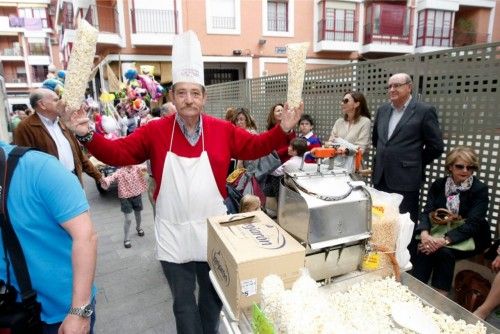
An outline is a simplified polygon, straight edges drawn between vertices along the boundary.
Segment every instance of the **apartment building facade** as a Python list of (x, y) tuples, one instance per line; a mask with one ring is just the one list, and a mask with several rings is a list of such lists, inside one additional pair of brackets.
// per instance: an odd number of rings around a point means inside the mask
[(57, 0), (56, 15), (62, 64), (67, 64), (75, 37), (77, 18), (84, 18), (100, 30), (95, 61), (96, 67), (94, 84), (94, 92), (107, 87), (107, 64), (118, 76), (131, 67), (145, 64), (155, 66), (155, 78), (163, 84), (171, 83), (171, 53), (174, 36), (186, 30), (194, 30), (200, 39), (204, 58), (206, 85), (274, 74), (286, 73), (286, 44), (306, 41), (311, 44), (307, 54), (307, 70), (363, 60), (410, 53), (418, 53), (465, 45), (500, 40), (499, 14), (495, 24), (495, 14), (500, 12), (495, 0), (269, 0)]
[(34, 87), (40, 87), (48, 72), (48, 66), (53, 63), (58, 64), (58, 54), (57, 41), (54, 37), (52, 18), (55, 13), (55, 6), (51, 11), (50, 0), (22, 0), (17, 1), (0, 1), (0, 68), (3, 74), (5, 87), (7, 92), (7, 105), (10, 110), (23, 109), (29, 105), (28, 100), (29, 90)]

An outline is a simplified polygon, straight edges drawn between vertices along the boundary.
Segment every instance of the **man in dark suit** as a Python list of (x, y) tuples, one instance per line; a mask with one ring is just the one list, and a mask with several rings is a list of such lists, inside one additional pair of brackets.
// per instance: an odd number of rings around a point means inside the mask
[(400, 213), (409, 212), (412, 220), (416, 223), (418, 219), (419, 197), (420, 190), (424, 176), (425, 166), (440, 156), (444, 149), (444, 145), (435, 107), (419, 102), (411, 96), (412, 88), (412, 79), (407, 73), (398, 73), (390, 77), (387, 88), (390, 102), (382, 105), (378, 108), (374, 123), (372, 138), (372, 143), (376, 150), (372, 180), (375, 188), (382, 191), (404, 195), (400, 208)]

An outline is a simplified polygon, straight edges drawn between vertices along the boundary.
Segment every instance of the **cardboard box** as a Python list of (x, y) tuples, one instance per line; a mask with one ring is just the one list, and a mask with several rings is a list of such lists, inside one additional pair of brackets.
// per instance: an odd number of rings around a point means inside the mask
[(264, 213), (259, 211), (249, 213), (208, 218), (208, 262), (215, 277), (234, 315), (239, 318), (240, 310), (249, 307), (254, 303), (260, 303), (260, 286), (264, 278), (272, 273), (278, 275), (283, 279), (286, 288), (290, 288), (300, 274), (300, 269), (304, 267), (305, 255), (305, 248)]

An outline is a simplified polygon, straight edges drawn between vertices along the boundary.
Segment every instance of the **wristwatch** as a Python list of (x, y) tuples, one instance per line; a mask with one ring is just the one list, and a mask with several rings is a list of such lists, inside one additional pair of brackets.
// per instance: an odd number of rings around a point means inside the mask
[(79, 316), (85, 318), (90, 318), (93, 313), (92, 305), (90, 304), (88, 304), (81, 307), (72, 307), (70, 308), (68, 313), (70, 314)]

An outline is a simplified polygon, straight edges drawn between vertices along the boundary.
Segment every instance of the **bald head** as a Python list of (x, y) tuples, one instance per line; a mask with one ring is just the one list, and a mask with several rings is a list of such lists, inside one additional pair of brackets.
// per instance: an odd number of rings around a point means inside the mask
[(33, 109), (37, 110), (38, 107), (37, 106), (40, 101), (45, 97), (51, 93), (52, 93), (56, 94), (54, 92), (48, 89), (42, 88), (38, 88), (31, 92), (29, 99), (30, 99), (30, 104)]
[(406, 73), (397, 73), (393, 75), (392, 75), (389, 80), (394, 79), (392, 80), (397, 80), (403, 82), (405, 82), (409, 84), (412, 84), (412, 80), (410, 76)]
[(40, 88), (33, 91), (30, 95), (30, 103), (33, 109), (37, 112), (41, 114), (50, 119), (54, 119), (58, 117), (57, 110), (57, 103), (59, 99), (58, 95), (53, 91), (48, 89)]
[(401, 108), (407, 102), (411, 95), (412, 89), (412, 82), (411, 78), (408, 74), (404, 73), (398, 73), (391, 76), (388, 82), (388, 92), (389, 98), (394, 106), (397, 108)]

